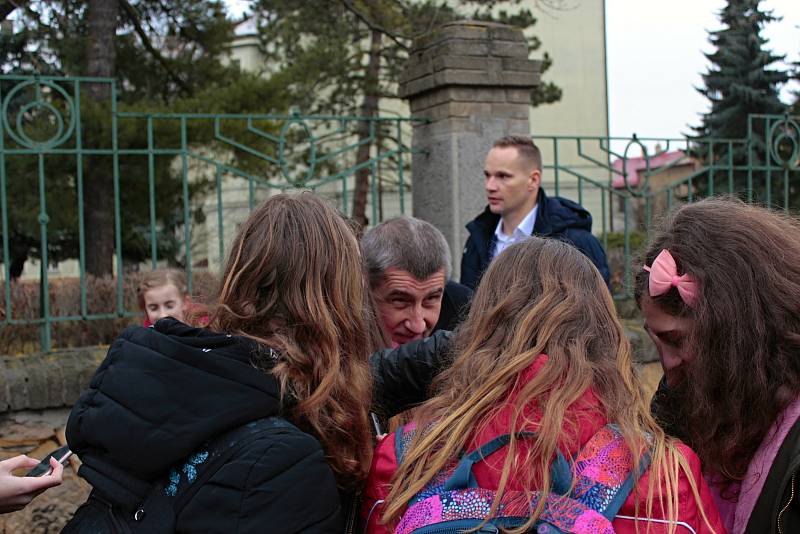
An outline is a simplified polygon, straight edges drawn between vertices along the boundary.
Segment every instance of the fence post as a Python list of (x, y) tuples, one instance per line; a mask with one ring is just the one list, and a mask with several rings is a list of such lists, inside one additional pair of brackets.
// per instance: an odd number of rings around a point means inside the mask
[(462, 21), (445, 25), (416, 41), (410, 54), (407, 66), (400, 80), (400, 96), (408, 100), (413, 116), (428, 120), (414, 124), (412, 145), (417, 150), (412, 157), (413, 197), (413, 215), (432, 223), (444, 233), (452, 250), (454, 266), (454, 278), (458, 279), (461, 252), (467, 233), (464, 225), (485, 207), (483, 183), (483, 160), (493, 140), (508, 134), (530, 135), (529, 114), (531, 90), (539, 83), (540, 61), (528, 59), (528, 44), (521, 30), (502, 24), (472, 21)]

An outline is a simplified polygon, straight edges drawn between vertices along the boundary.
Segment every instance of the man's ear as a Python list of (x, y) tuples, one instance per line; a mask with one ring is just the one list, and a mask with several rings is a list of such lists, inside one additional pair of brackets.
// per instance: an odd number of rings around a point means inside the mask
[(540, 186), (541, 182), (541, 170), (535, 169), (530, 172), (529, 178), (529, 191), (537, 190)]

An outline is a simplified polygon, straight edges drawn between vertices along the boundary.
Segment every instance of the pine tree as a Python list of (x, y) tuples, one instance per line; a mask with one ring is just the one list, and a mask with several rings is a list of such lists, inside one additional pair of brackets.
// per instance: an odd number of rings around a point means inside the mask
[[(266, 61), (292, 85), (299, 106), (305, 113), (376, 117), (388, 100), (397, 99), (398, 81), (414, 39), (426, 34), (436, 27), (455, 20), (472, 19), (500, 22), (527, 29), (535, 26), (536, 19), (531, 8), (516, 0), (467, 0), (460, 2), (446, 2), (439, 0), (308, 0), (301, 2), (294, 0), (252, 0), (250, 9), (258, 17), (261, 42)], [(365, 211), (369, 178), (369, 166), (363, 166), (355, 175), (352, 217), (361, 223), (367, 222)], [(562, 90), (551, 81), (543, 81), (532, 93), (533, 105), (542, 105), (560, 100)], [(370, 123), (364, 120), (358, 130), (359, 151), (356, 157), (356, 165), (368, 162), (371, 146), (368, 139)], [(564, 8), (559, 0), (542, 0), (532, 4), (557, 10)], [(529, 50), (538, 50), (542, 44), (538, 38), (530, 37)], [(553, 62), (545, 52), (541, 72), (546, 72)], [(382, 138), (389, 138), (394, 134), (387, 132), (378, 134)]]
[[(748, 135), (748, 116), (754, 114), (782, 114), (786, 109), (779, 99), (779, 87), (788, 80), (787, 72), (769, 66), (783, 59), (765, 48), (766, 39), (761, 36), (761, 31), (765, 25), (778, 19), (769, 11), (759, 9), (760, 0), (729, 0), (719, 15), (724, 28), (710, 33), (709, 41), (714, 45), (716, 51), (705, 55), (712, 64), (707, 73), (702, 76), (705, 86), (697, 90), (711, 102), (711, 110), (702, 116), (702, 125), (693, 128), (699, 138), (730, 139), (745, 139)], [(735, 166), (764, 161), (766, 154), (765, 150), (763, 124), (755, 121), (751, 134), (752, 145), (749, 150), (753, 158), (748, 160), (748, 148), (744, 142), (732, 144), (732, 160)], [(714, 161), (727, 163), (730, 157), (728, 143), (713, 143)], [(696, 146), (699, 157), (706, 157), (709, 145), (706, 141)]]
[[(5, 74), (72, 76), (85, 75), (108, 76), (116, 79), (118, 111), (233, 113), (284, 112), (292, 99), (289, 86), (280, 79), (263, 78), (242, 72), (238, 66), (224, 61), (233, 38), (234, 23), (227, 18), (224, 5), (216, 0), (17, 0), (0, 2), (0, 17), (13, 22), (14, 31), (0, 34), (0, 70)], [(180, 264), (183, 247), (176, 230), (184, 224), (182, 178), (170, 157), (157, 157), (154, 161), (156, 236), (150, 236), (148, 169), (147, 157), (119, 157), (120, 199), (123, 209), (122, 260), (136, 264), (150, 257), (150, 243), (156, 240), (158, 258)], [(41, 257), (40, 224), (36, 216), (40, 210), (36, 158), (6, 158), (9, 204), (10, 276), (18, 277), (28, 257)], [(83, 157), (84, 216), (87, 272), (98, 275), (110, 274), (114, 240), (114, 206), (109, 157)], [(77, 170), (76, 157), (54, 156), (47, 157), (48, 257), (53, 262), (78, 257)], [(109, 85), (87, 84), (81, 98), (83, 148), (107, 148), (111, 137)], [(119, 120), (118, 129), (119, 149), (147, 147), (147, 132), (143, 121)], [(153, 121), (156, 147), (180, 147), (180, 133), (174, 121)], [(211, 143), (214, 130), (207, 124), (202, 131), (189, 127), (189, 143)], [(237, 165), (245, 170), (262, 168), (264, 162), (236, 152)], [(189, 184), (190, 199), (202, 197), (211, 183), (198, 178)], [(3, 82), (0, 91), (4, 96), (14, 83)], [(73, 135), (62, 148), (74, 145)], [(200, 212), (189, 215), (199, 221)]]

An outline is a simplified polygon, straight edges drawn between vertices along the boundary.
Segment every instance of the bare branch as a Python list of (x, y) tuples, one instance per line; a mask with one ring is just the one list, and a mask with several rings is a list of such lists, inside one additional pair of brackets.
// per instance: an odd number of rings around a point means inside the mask
[(29, 0), (0, 0), (0, 21), (5, 20), (12, 12), (18, 8), (27, 5)]
[(408, 37), (396, 34), (372, 21), (364, 14), (355, 7), (350, 0), (340, 0), (344, 7), (370, 28), (370, 30), (378, 32), (387, 36), (400, 47), (405, 50), (409, 50), (410, 47), (401, 41), (401, 39), (408, 39)]
[(121, 6), (133, 25), (136, 33), (139, 37), (144, 47), (165, 70), (169, 77), (183, 90), (190, 94), (192, 93), (190, 87), (173, 71), (168, 62), (153, 45), (149, 37), (142, 26), (140, 19), (136, 11), (127, 0), (119, 0)]
[(27, 7), (29, 0), (0, 0), (0, 21), (4, 21), (12, 13), (18, 8)]
[(421, 35), (429, 34), (433, 30), (434, 26), (438, 23), (438, 19), (439, 15), (444, 3), (436, 4), (436, 8), (428, 26), (425, 31), (425, 32), (416, 36), (417, 38)]

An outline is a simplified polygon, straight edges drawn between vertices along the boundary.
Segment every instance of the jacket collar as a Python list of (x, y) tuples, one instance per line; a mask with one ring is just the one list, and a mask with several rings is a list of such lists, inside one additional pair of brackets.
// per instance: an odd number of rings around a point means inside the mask
[[(487, 205), (482, 213), (477, 217), (468, 223), (466, 226), (472, 236), (479, 239), (483, 242), (491, 241), (493, 244), (494, 236), (494, 232), (500, 220), (500, 215), (492, 213)], [(548, 210), (550, 201), (545, 193), (543, 188), (540, 187), (537, 198), (537, 212), (532, 235), (539, 235), (546, 236), (552, 233), (552, 226), (548, 214)]]
[(800, 397), (796, 397), (777, 418), (749, 463), (745, 477), (742, 483), (735, 510), (732, 532), (744, 532), (767, 479), (776, 457), (787, 436), (800, 419)]
[(536, 219), (534, 225), (532, 235), (548, 236), (554, 231), (551, 223), (549, 210), (550, 206), (550, 200), (545, 193), (543, 188), (540, 187), (538, 192), (537, 201), (538, 210)]
[(110, 348), (108, 354), (93, 378), (90, 388), (73, 407), (67, 426), (67, 439), (72, 449), (93, 469), (106, 472), (110, 466), (121, 469), (142, 480), (152, 480), (194, 450), (200, 443), (229, 429), (260, 418), (282, 414), (282, 407), (279, 383), (274, 376), (253, 366), (251, 362), (260, 347), (248, 339), (193, 328), (170, 318), (159, 320), (153, 328), (137, 327), (126, 329)]

